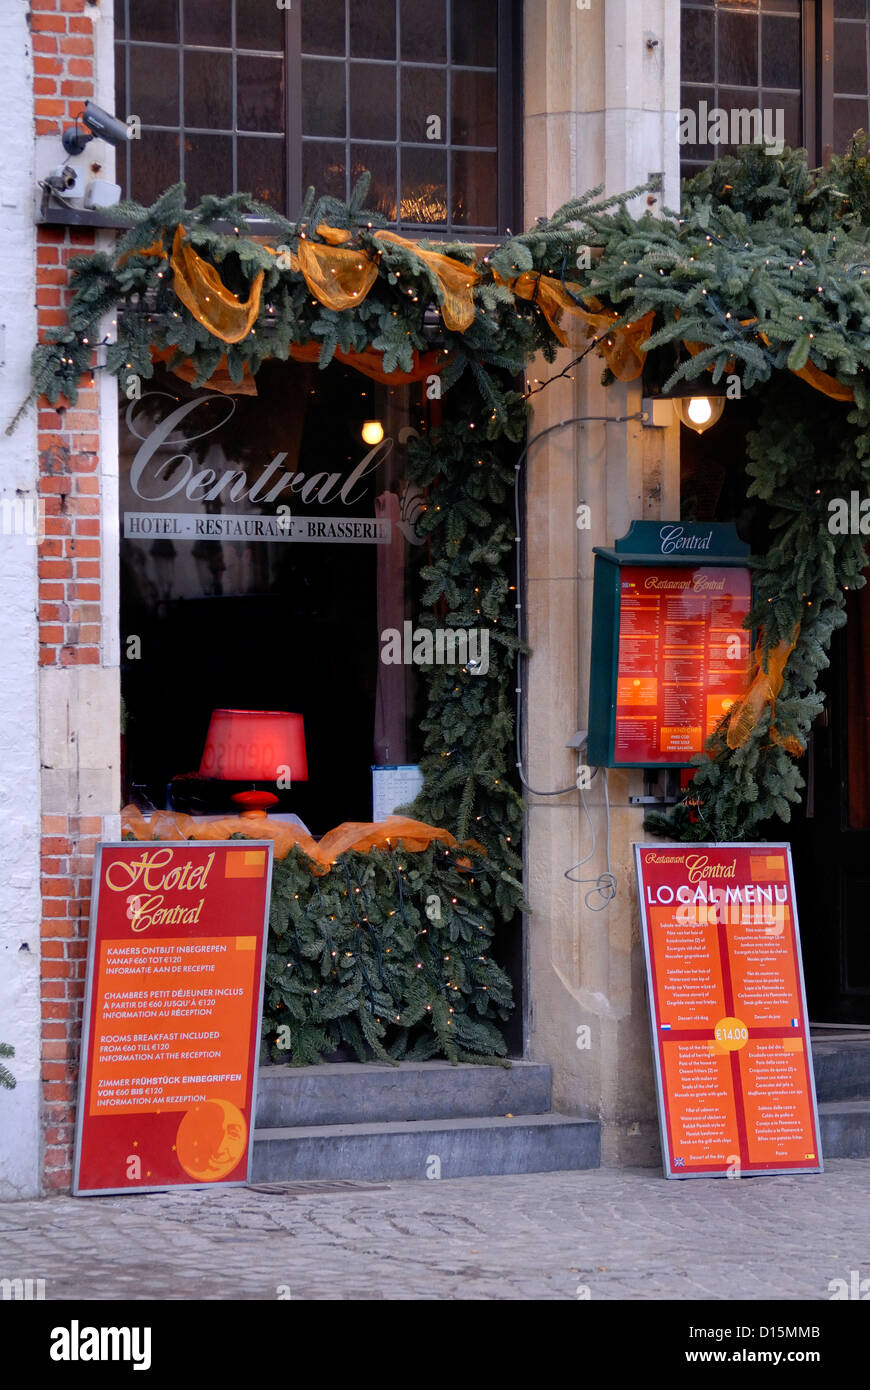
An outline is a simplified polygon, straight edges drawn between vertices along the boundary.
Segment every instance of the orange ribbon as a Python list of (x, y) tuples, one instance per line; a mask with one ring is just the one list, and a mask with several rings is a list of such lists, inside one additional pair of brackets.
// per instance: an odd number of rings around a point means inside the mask
[[(650, 334), (655, 315), (651, 310), (635, 322), (615, 328), (610, 328), (620, 316), (614, 310), (605, 310), (597, 299), (586, 295), (583, 286), (576, 282), (563, 282), (538, 272), (525, 271), (509, 282), (494, 271), (495, 282), (506, 285), (518, 298), (533, 302), (539, 307), (554, 334), (563, 346), (577, 347), (587, 336), (604, 336), (597, 349), (616, 378), (624, 382), (636, 380), (642, 373), (646, 354), (639, 346)], [(585, 308), (575, 301), (581, 297), (589, 307)]]
[[(318, 842), (296, 825), (271, 820), (263, 816), (232, 816), (217, 820), (197, 819), (183, 813), (155, 812), (147, 822), (137, 807), (128, 804), (121, 812), (122, 838), (133, 838), (140, 841), (189, 839), (222, 840), (241, 834), (253, 839), (269, 839), (273, 841), (275, 858), (282, 860), (297, 845), (312, 862), (312, 871), (319, 876), (329, 872), (340, 855), (350, 850), (365, 852), (373, 848), (400, 847), (408, 852), (423, 851), (435, 840), (452, 847), (457, 844), (455, 837), (446, 830), (402, 816), (391, 816), (378, 823), (343, 823), (328, 833)], [(482, 852), (482, 847), (473, 841), (467, 841), (469, 847)]]
[(795, 737), (781, 738), (773, 724), (776, 700), (783, 684), (785, 665), (796, 644), (800, 629), (798, 624), (790, 641), (784, 639), (767, 655), (767, 670), (764, 669), (762, 640), (759, 636), (754, 655), (754, 669), (746, 692), (734, 705), (726, 717), (726, 741), (729, 748), (736, 749), (745, 744), (762, 716), (765, 706), (770, 705), (770, 732), (772, 741), (779, 743), (796, 757), (805, 750)]
[[(240, 382), (234, 381), (229, 371), (226, 355), (223, 355), (213, 373), (203, 384), (203, 389), (213, 390), (230, 395), (258, 395), (255, 379), (246, 361), (243, 365), (242, 378)], [(191, 385), (199, 374), (191, 359), (184, 359), (171, 367), (172, 373)], [(167, 364), (176, 355), (177, 349), (173, 347), (162, 350), (151, 347), (151, 356), (153, 361)]]
[[(286, 253), (289, 269), (301, 272), (313, 297), (330, 309), (338, 311), (354, 307), (365, 299), (378, 276), (378, 262), (363, 251), (350, 249), (345, 244), (353, 236), (349, 230), (331, 228), (321, 223), (316, 230), (324, 241), (316, 242), (300, 236), (297, 252)], [(415, 242), (384, 229), (374, 232), (374, 237), (411, 252), (426, 266), (436, 282), (442, 316), (447, 327), (453, 331), (464, 332), (470, 327), (475, 315), (473, 289), (481, 277), (475, 269), (443, 254), (423, 249)]]
[(251, 330), (259, 314), (264, 271), (259, 271), (252, 282), (247, 301), (241, 301), (225, 287), (216, 268), (199, 256), (192, 246), (184, 241), (184, 228), (180, 223), (176, 229), (170, 261), (174, 274), (174, 289), (177, 296), (199, 322), (216, 337), (227, 343), (235, 343), (244, 339)]
[[(389, 374), (383, 370), (383, 353), (371, 347), (360, 352), (348, 351), (339, 348), (335, 350), (334, 360), (351, 367), (373, 380), (392, 385), (411, 384), (442, 372), (453, 355), (445, 355), (444, 351), (436, 349), (423, 353), (414, 350), (412, 370), (406, 372), (397, 369)], [(316, 342), (301, 344), (290, 344), (289, 356), (294, 360), (307, 363), (317, 363), (322, 347)]]

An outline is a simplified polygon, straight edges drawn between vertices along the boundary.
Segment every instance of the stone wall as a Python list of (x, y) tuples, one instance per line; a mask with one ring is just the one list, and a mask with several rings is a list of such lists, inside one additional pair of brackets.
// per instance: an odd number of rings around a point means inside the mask
[[(631, 843), (644, 838), (641, 811), (627, 800), (643, 790), (640, 772), (609, 773), (611, 862), (618, 884), (616, 899), (599, 911), (600, 897), (587, 895), (606, 864), (607, 816), (602, 772), (587, 791), (588, 819), (578, 791), (546, 797), (528, 793), (527, 886), (533, 913), (528, 922), (529, 1044), (531, 1057), (553, 1065), (555, 1109), (602, 1121), (603, 1162), (656, 1162), (658, 1136)], [(636, 418), (625, 422), (584, 419), (532, 445), (527, 466), (527, 507), (524, 539), (527, 635), (533, 650), (524, 689), (528, 781), (538, 792), (573, 786), (579, 757), (565, 746), (576, 731), (587, 730), (594, 545), (611, 545), (633, 520), (679, 515), (679, 426), (646, 430)], [(679, 0), (593, 0), (583, 9), (572, 0), (527, 0), (525, 33), (525, 224), (600, 183), (615, 194), (663, 173), (665, 190), (653, 209), (678, 201)], [(602, 360), (593, 353), (575, 372), (536, 395), (529, 436), (571, 417), (632, 416), (641, 410), (640, 383), (601, 387)], [(529, 374), (530, 381), (551, 377), (572, 359), (566, 350), (552, 367), (542, 361)], [(590, 881), (578, 886), (564, 872), (591, 852), (594, 833), (595, 856), (575, 874)], [(576, 511), (582, 502), (591, 508), (591, 529), (577, 530)]]

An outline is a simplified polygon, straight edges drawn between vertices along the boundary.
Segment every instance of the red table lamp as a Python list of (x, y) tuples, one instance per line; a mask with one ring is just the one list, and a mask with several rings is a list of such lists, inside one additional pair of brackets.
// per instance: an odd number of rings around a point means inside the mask
[[(303, 715), (289, 712), (218, 709), (212, 712), (200, 769), (201, 776), (224, 780), (276, 783), (283, 778), (288, 786), (308, 778)], [(279, 799), (273, 792), (253, 790), (234, 794), (232, 798), (242, 809), (242, 814), (255, 817), (266, 816), (266, 809), (277, 804)]]

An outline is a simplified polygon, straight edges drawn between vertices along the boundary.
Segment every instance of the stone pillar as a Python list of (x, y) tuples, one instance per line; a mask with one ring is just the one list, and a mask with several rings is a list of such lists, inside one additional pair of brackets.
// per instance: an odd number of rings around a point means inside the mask
[[(603, 909), (594, 881), (607, 865), (608, 820), (603, 770), (586, 793), (587, 816), (577, 789), (556, 797), (528, 793), (526, 849), (529, 917), (529, 1055), (552, 1063), (556, 1109), (601, 1120), (603, 1162), (654, 1163), (659, 1154), (632, 845), (643, 838), (642, 812), (627, 801), (643, 788), (640, 772), (608, 774), (610, 858), (618, 895)], [(633, 519), (679, 516), (679, 426), (645, 430), (638, 419), (604, 422), (587, 419), (559, 430), (531, 448), (527, 464), (527, 507), (523, 548), (527, 576), (526, 631), (532, 650), (523, 693), (527, 780), (538, 793), (573, 785), (579, 756), (565, 746), (576, 731), (587, 729), (591, 643), (593, 545), (611, 545)], [(663, 173), (665, 191), (653, 208), (678, 202), (679, 0), (591, 0), (588, 9), (571, 0), (528, 0), (525, 9), (525, 225), (601, 182), (608, 193), (618, 193)], [(571, 416), (634, 417), (641, 409), (641, 383), (601, 387), (602, 360), (592, 353), (577, 371), (535, 396), (528, 438)], [(550, 377), (571, 359), (565, 351), (554, 366), (539, 361), (529, 379)], [(580, 502), (591, 507), (591, 530), (577, 530), (575, 513)], [(596, 852), (570, 882), (564, 872), (592, 851)]]

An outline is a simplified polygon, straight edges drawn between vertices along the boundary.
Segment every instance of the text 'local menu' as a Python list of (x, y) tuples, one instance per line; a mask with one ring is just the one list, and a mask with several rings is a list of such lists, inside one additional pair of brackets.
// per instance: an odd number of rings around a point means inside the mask
[(636, 846), (637, 866), (665, 1165), (667, 1176), (728, 1175), (755, 1172), (819, 1171), (822, 1165), (789, 853), (787, 845)]

